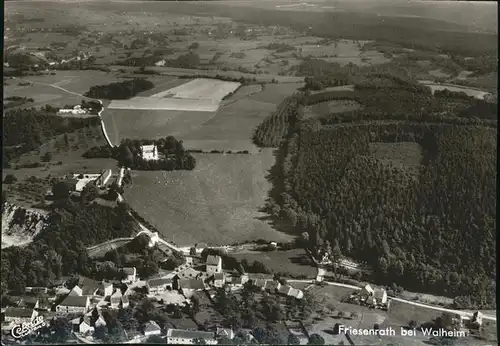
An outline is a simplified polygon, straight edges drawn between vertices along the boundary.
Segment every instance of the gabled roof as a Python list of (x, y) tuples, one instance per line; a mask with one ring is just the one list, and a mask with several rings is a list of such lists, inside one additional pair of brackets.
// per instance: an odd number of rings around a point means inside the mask
[(121, 269), (126, 275), (136, 275), (136, 268), (134, 267), (125, 267)]
[(281, 285), (278, 290), (278, 292), (283, 293), (281, 294), (286, 294), (288, 295), (293, 288), (291, 286), (287, 285)]
[(205, 289), (205, 286), (203, 280), (199, 279), (181, 279), (178, 284), (181, 289)]
[(197, 331), (186, 330), (178, 329), (168, 329), (167, 333), (167, 337), (176, 338), (190, 339), (201, 338), (205, 340), (211, 340), (215, 339), (215, 335), (213, 332)]
[(163, 285), (171, 284), (173, 282), (171, 278), (162, 278), (158, 279), (153, 279), (148, 281), (147, 283), (149, 287), (157, 287)]
[(208, 247), (207, 244), (203, 243), (197, 243), (195, 246), (196, 249), (203, 249)]
[(267, 290), (275, 290), (279, 288), (277, 287), (281, 287), (280, 286), (279, 282), (268, 280), (265, 287)]
[(158, 324), (154, 321), (150, 321), (145, 324), (144, 332), (146, 332), (161, 331), (161, 329)]
[(122, 304), (128, 304), (129, 302), (129, 297), (127, 296), (122, 296), (121, 298)]
[(118, 289), (112, 294), (111, 298), (121, 298), (122, 296), (121, 290), (119, 289)]
[(206, 265), (216, 266), (218, 265), (220, 261), (222, 261), (221, 257), (216, 255), (216, 256), (209, 255), (207, 258), (206, 263)]
[(24, 318), (30, 318), (33, 314), (33, 309), (18, 307), (9, 307), (5, 309), (4, 315), (5, 317)]
[(257, 286), (258, 287), (265, 288), (268, 280), (264, 279), (256, 279), (252, 280), (253, 285)]
[(213, 276), (214, 280), (223, 280), (224, 278), (224, 273), (215, 273)]
[(386, 291), (383, 289), (376, 289), (374, 292), (374, 298), (378, 299), (382, 299), (384, 296), (385, 294), (386, 296)]
[(84, 307), (87, 306), (87, 303), (89, 299), (87, 296), (73, 296), (69, 295), (58, 305), (61, 306)]

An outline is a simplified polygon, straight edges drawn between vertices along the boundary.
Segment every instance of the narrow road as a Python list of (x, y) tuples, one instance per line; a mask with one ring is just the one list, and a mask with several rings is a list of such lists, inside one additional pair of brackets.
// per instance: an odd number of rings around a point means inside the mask
[[(468, 318), (472, 317), (473, 313), (465, 311), (449, 309), (415, 302), (391, 296), (390, 299), (404, 303), (412, 305), (430, 309), (439, 311), (452, 313), (461, 315)], [(350, 288), (354, 290), (361, 290), (361, 288), (357, 286), (340, 283), (333, 282), (329, 281), (322, 281), (329, 285), (334, 286)], [(287, 279), (287, 282), (294, 283), (292, 282), (305, 283), (314, 283), (314, 280), (305, 280), (291, 279)], [(484, 315), (483, 313), (483, 319), (492, 321), (496, 322), (496, 316)]]
[(114, 144), (111, 142), (107, 133), (105, 127), (101, 114), (104, 110), (104, 106), (102, 100), (89, 97), (83, 95), (66, 89), (56, 85), (32, 81), (27, 79), (13, 77), (13, 79), (25, 81), (34, 84), (42, 85), (58, 89), (69, 94), (84, 98), (85, 99), (96, 101), (100, 103), (102, 107), (98, 114), (99, 117), (101, 121), (101, 126), (102, 130), (107, 142), (110, 147), (114, 147)]

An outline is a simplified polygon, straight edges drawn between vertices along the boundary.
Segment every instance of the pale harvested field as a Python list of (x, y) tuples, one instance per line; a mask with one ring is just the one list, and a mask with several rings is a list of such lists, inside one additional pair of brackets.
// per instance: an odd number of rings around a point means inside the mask
[(218, 102), (210, 99), (191, 99), (169, 98), (147, 97), (136, 97), (126, 100), (112, 100), (107, 109), (136, 110), (161, 110), (182, 111), (215, 112), (218, 108)]
[(418, 81), (421, 83), (429, 87), (433, 93), (437, 90), (444, 90), (446, 89), (450, 91), (459, 92), (463, 92), (470, 96), (474, 97), (478, 99), (484, 99), (485, 96), (490, 94), (489, 92), (480, 90), (473, 88), (469, 88), (462, 86), (458, 85), (444, 84), (437, 84), (427, 81)]
[(215, 112), (160, 110), (142, 110), (106, 109), (101, 115), (107, 132), (111, 142), (117, 145), (124, 139), (152, 139), (163, 138), (172, 135), (181, 139), (180, 135), (190, 130), (194, 130), (215, 116)]
[(228, 82), (212, 79), (198, 78), (173, 88), (150, 96), (153, 98), (170, 98), (168, 97), (183, 99), (189, 99), (210, 100), (216, 102), (220, 102), (223, 98), (223, 97), (237, 89), (240, 85), (240, 83), (234, 82)]
[(199, 242), (205, 242), (209, 244), (225, 244), (261, 238), (271, 240), (288, 240), (290, 237), (273, 229), (266, 221), (258, 220), (265, 214), (258, 212), (265, 202), (270, 185), (265, 177), (275, 161), (271, 150), (264, 150), (258, 155), (235, 155), (193, 154), (197, 162), (195, 170), (189, 171), (155, 172), (132, 171), (133, 185), (126, 189), (124, 196), (128, 203), (145, 219), (159, 229), (165, 239), (174, 241), (180, 245), (189, 245)]

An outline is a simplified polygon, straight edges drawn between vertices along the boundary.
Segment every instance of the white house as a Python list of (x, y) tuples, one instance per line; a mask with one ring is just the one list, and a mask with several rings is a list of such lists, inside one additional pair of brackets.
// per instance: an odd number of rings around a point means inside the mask
[(161, 333), (161, 329), (158, 324), (154, 321), (150, 321), (146, 323), (144, 330), (144, 334), (145, 336), (160, 335)]
[(244, 273), (241, 276), (232, 278), (230, 284), (234, 289), (238, 289), (243, 287), (243, 285), (247, 283), (249, 280), (248, 274)]
[(102, 316), (102, 315), (99, 314), (99, 316), (95, 322), (94, 321), (94, 326), (95, 328), (104, 327), (106, 326), (106, 322)]
[(373, 295), (373, 296), (376, 300), (377, 304), (384, 305), (386, 305), (388, 300), (388, 298), (387, 293), (385, 289), (375, 289)]
[(231, 341), (235, 336), (234, 331), (230, 328), (221, 328), (217, 327), (216, 330), (216, 336), (219, 338), (225, 337), (230, 339)]
[(97, 294), (101, 296), (106, 297), (111, 296), (113, 293), (113, 284), (108, 282), (107, 282), (104, 281), (99, 284)]
[(215, 273), (212, 277), (214, 286), (220, 288), (224, 286), (225, 282), (225, 278), (224, 273)]
[(172, 290), (173, 286), (173, 280), (170, 278), (165, 278), (161, 279), (155, 279), (149, 280), (146, 285), (146, 286), (148, 290), (149, 294), (156, 294), (164, 292), (168, 289)]
[(36, 310), (28, 308), (16, 307), (7, 307), (4, 313), (4, 318), (5, 322), (10, 322), (18, 324), (31, 322), (38, 314)]
[(135, 267), (126, 267), (121, 269), (125, 275), (127, 275), (125, 279), (122, 280), (123, 283), (134, 283), (137, 279), (137, 271)]
[(69, 293), (69, 295), (74, 296), (82, 296), (83, 294), (83, 292), (81, 288), (77, 285), (72, 288), (72, 289)]
[(56, 312), (61, 314), (62, 313), (74, 313), (85, 314), (89, 310), (90, 304), (90, 300), (88, 296), (76, 296), (68, 295), (56, 308)]
[(93, 333), (95, 329), (93, 328), (95, 327), (91, 326), (90, 317), (86, 316), (83, 318), (82, 318), (80, 323), (78, 327), (79, 332), (82, 334)]
[(122, 297), (123, 296), (120, 290), (121, 289), (117, 289), (113, 295), (111, 295), (110, 302), (111, 308), (116, 309), (118, 309), (120, 305)]
[(478, 311), (474, 313), (472, 317), (471, 323), (481, 326), (483, 321), (483, 314), (479, 311)]
[(154, 145), (144, 145), (140, 147), (141, 151), (141, 157), (145, 160), (159, 160), (157, 146), (153, 144)]
[(374, 294), (374, 290), (368, 283), (367, 285), (363, 287), (360, 293), (360, 297), (362, 300), (366, 300), (366, 299)]
[(318, 268), (316, 280), (318, 282), (322, 282), (324, 279), (324, 275), (325, 277), (326, 272), (324, 268)]
[(211, 274), (220, 273), (222, 272), (222, 258), (219, 256), (214, 256), (210, 255), (207, 257), (206, 264), (206, 270), (207, 274)]
[(167, 344), (189, 345), (193, 345), (197, 339), (203, 339), (207, 345), (213, 345), (217, 344), (217, 340), (215, 338), (215, 333), (211, 332), (199, 331), (184, 330), (178, 329), (167, 329)]

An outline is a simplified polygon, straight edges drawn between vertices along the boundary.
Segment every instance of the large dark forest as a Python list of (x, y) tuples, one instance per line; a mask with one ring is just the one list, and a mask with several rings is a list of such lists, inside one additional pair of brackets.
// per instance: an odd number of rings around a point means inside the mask
[[(297, 235), (307, 230), (312, 247), (320, 247), (327, 241), (338, 244), (343, 254), (373, 266), (373, 279), (382, 284), (396, 283), (410, 290), (454, 296), (456, 305), (465, 308), (491, 307), (495, 306), (496, 182), (496, 105), (451, 93), (439, 93), (434, 96), (427, 90), (409, 82), (403, 88), (398, 81), (384, 86), (357, 85), (354, 92), (327, 93), (296, 95), (296, 109), (289, 110), (290, 116), (277, 116), (278, 112), (256, 129), (257, 144), (272, 147), (279, 143), (277, 163), (271, 174), (275, 185), (269, 203), (270, 209), (279, 210), (278, 217), (286, 219), (297, 229)], [(364, 107), (360, 110), (337, 114), (327, 114), (305, 119), (297, 111), (301, 106), (310, 106), (318, 103), (346, 99), (356, 100)], [(373, 148), (386, 149), (385, 156), (377, 155)], [(268, 129), (273, 124), (277, 129)]]

